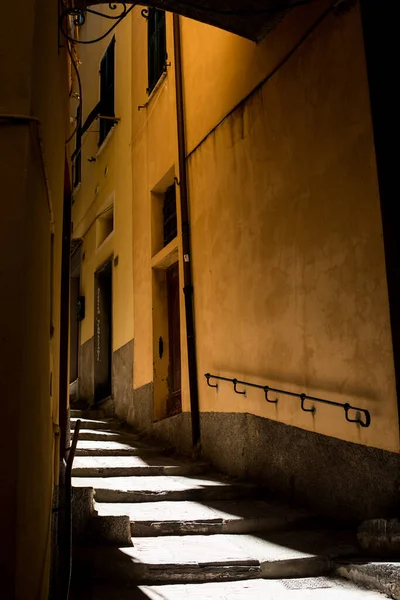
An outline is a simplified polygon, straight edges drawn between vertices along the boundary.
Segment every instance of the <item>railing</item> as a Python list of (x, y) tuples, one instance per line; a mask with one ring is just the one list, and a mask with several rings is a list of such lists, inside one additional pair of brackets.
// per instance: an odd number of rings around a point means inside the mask
[(74, 434), (66, 463), (65, 480), (65, 525), (66, 529), (65, 536), (66, 552), (65, 550), (66, 569), (63, 596), (65, 600), (69, 600), (72, 570), (72, 468), (79, 436), (81, 424), (81, 420), (78, 419), (75, 424), (74, 430)]
[[(241, 395), (246, 395), (246, 390), (238, 390), (237, 385), (261, 389), (264, 391), (266, 401), (273, 404), (278, 404), (278, 398), (273, 399), (269, 397), (269, 392), (274, 392), (283, 395), (295, 397), (299, 398), (301, 402), (301, 409), (305, 412), (309, 412), (315, 414), (316, 410), (315, 406), (309, 407), (305, 406), (306, 401), (310, 401), (314, 403), (320, 403), (332, 406), (341, 407), (344, 411), (346, 421), (357, 424), (365, 428), (369, 427), (371, 422), (371, 417), (369, 411), (365, 409), (353, 406), (348, 403), (342, 403), (316, 397), (303, 393), (298, 393), (271, 387), (267, 385), (261, 385), (245, 381), (239, 380), (235, 378), (228, 378), (207, 373), (205, 375), (208, 386), (214, 388), (218, 388), (218, 383), (214, 384), (210, 383), (210, 379), (229, 382), (233, 384), (234, 393)], [(355, 418), (350, 418), (349, 411), (355, 411)]]

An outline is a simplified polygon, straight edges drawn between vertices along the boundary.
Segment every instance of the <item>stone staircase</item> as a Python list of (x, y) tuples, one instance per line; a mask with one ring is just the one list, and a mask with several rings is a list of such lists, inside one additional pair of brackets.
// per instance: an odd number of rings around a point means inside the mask
[(343, 600), (371, 600), (383, 597), (379, 594), (365, 591), (332, 576), (335, 560), (350, 560), (358, 555), (355, 532), (336, 529), (312, 514), (265, 499), (261, 489), (251, 483), (233, 479), (216, 472), (207, 463), (174, 456), (172, 449), (147, 440), (140, 434), (127, 432), (114, 420), (101, 418), (101, 413), (84, 413), (72, 410), (71, 428), (80, 417), (81, 429), (73, 470), (74, 509), (76, 521), (71, 600), (136, 599), (180, 600), (186, 599), (271, 599), (292, 598), (298, 600), (328, 597)]

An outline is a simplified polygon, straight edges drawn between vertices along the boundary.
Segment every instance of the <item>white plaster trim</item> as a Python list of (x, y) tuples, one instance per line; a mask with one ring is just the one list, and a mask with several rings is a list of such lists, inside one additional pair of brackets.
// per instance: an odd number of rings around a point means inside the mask
[(98, 158), (101, 154), (108, 143), (116, 127), (116, 126), (119, 122), (118, 120), (112, 127), (106, 137), (103, 141), (101, 145), (98, 149), (95, 155), (96, 158)]
[(161, 75), (147, 99), (144, 103), (143, 105), (138, 106), (138, 110), (140, 110), (146, 108), (150, 104), (152, 100), (160, 89), (163, 83), (166, 79), (168, 75), (167, 70), (165, 70)]
[(175, 237), (171, 242), (152, 257), (151, 264), (152, 269), (166, 269), (173, 264), (179, 260), (178, 237)]

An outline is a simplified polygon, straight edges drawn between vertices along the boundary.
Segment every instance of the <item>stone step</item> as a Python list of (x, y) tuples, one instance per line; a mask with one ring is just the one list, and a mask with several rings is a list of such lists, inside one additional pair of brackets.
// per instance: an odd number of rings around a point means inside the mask
[(185, 501), (180, 502), (161, 501), (157, 502), (127, 503), (104, 503), (96, 502), (96, 510), (100, 516), (115, 516), (128, 515), (131, 523), (131, 534), (135, 537), (143, 536), (206, 535), (224, 533), (249, 533), (276, 530), (280, 529), (309, 526), (316, 519), (305, 511), (264, 501), (219, 501), (204, 503)]
[(100, 430), (104, 430), (108, 431), (113, 430), (120, 430), (120, 423), (114, 419), (84, 419), (72, 417), (70, 419), (70, 423), (71, 429), (74, 429), (76, 423), (79, 419), (81, 422), (81, 429)]
[[(127, 443), (142, 439), (141, 438), (140, 434), (133, 434), (122, 432), (101, 430), (97, 430), (82, 428), (84, 429), (80, 429), (79, 436), (79, 440), (92, 441), (118, 441), (123, 443)], [(74, 430), (71, 431), (71, 437), (74, 433)]]
[(90, 582), (86, 588), (82, 589), (82, 582), (73, 583), (71, 600), (135, 600), (301, 600), (384, 600), (383, 596), (376, 592), (363, 590), (350, 583), (329, 577), (322, 576), (304, 578), (277, 580), (258, 579), (234, 581), (202, 583), (198, 584), (192, 583), (190, 587), (186, 584), (146, 585), (131, 587), (103, 583)]
[(89, 410), (71, 409), (70, 412), (70, 416), (71, 418), (90, 419), (103, 419), (105, 415), (104, 416), (104, 411), (100, 409), (98, 410)]
[(162, 538), (162, 544), (157, 538), (132, 538), (133, 547), (123, 548), (92, 547), (86, 549), (77, 559), (79, 563), (85, 565), (92, 579), (149, 584), (156, 583), (183, 583), (238, 580), (260, 578), (316, 577), (329, 573), (332, 568), (332, 557), (354, 553), (356, 549), (346, 537), (338, 532), (303, 531), (292, 533), (271, 533), (266, 536), (219, 534), (211, 536), (167, 536)]
[(72, 487), (87, 487), (95, 489), (95, 499), (99, 502), (152, 502), (162, 500), (223, 500), (257, 496), (258, 489), (255, 485), (244, 482), (238, 482), (220, 475), (211, 474), (200, 478), (170, 475), (133, 477), (72, 477)]
[(336, 566), (336, 574), (366, 588), (387, 594), (388, 597), (396, 600), (400, 600), (400, 562), (367, 562), (361, 563), (355, 562)]
[(87, 440), (79, 439), (76, 452), (76, 456), (144, 456), (158, 454), (167, 454), (172, 452), (172, 448), (167, 447), (149, 446), (137, 440), (130, 443), (126, 442), (95, 440)]
[(79, 457), (75, 458), (71, 475), (79, 477), (121, 477), (155, 475), (197, 475), (205, 472), (210, 467), (205, 463), (180, 460), (163, 457), (157, 457), (151, 456), (145, 457), (133, 456), (95, 457), (91, 456)]

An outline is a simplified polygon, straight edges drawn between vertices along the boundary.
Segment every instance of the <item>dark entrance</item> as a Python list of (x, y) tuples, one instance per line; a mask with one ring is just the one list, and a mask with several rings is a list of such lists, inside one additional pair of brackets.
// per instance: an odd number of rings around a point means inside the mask
[(169, 349), (169, 397), (167, 403), (167, 415), (171, 416), (182, 411), (181, 390), (181, 357), (180, 334), (179, 279), (179, 272), (178, 263), (176, 263), (168, 268), (166, 275), (167, 285), (168, 311)]
[(70, 373), (69, 384), (73, 383), (77, 380), (78, 376), (79, 339), (79, 324), (77, 310), (78, 301), (80, 290), (80, 277), (71, 274), (70, 291)]
[(95, 391), (94, 389), (95, 402), (99, 402), (111, 396), (112, 390), (112, 262), (111, 260), (95, 273), (94, 323), (94, 377)]

